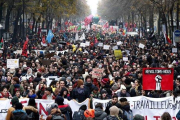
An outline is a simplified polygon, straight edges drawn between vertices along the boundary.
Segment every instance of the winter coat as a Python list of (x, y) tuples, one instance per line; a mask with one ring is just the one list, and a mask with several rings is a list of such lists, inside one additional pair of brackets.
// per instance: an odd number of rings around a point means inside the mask
[(95, 120), (103, 120), (107, 115), (106, 111), (105, 113), (101, 108), (95, 108)]
[[(85, 100), (89, 97), (88, 94), (87, 90), (84, 88), (83, 89), (79, 88), (75, 88), (73, 91), (73, 96), (72, 94), (73, 98), (74, 99), (75, 99), (79, 102), (83, 102)], [(80, 91), (80, 89), (81, 89), (81, 90)]]
[(26, 111), (27, 115), (29, 115), (32, 111), (34, 114), (35, 119), (33, 120), (39, 120), (39, 114), (37, 109), (32, 106), (26, 106), (22, 108), (24, 109), (22, 110)]
[(12, 112), (13, 116), (13, 118), (12, 116), (13, 120), (27, 120), (27, 115), (25, 111), (23, 110), (16, 110)]
[(72, 120), (72, 110), (69, 105), (65, 104), (66, 105), (59, 105), (58, 107), (60, 110), (62, 114), (66, 114), (66, 112), (68, 112), (70, 117), (70, 120)]

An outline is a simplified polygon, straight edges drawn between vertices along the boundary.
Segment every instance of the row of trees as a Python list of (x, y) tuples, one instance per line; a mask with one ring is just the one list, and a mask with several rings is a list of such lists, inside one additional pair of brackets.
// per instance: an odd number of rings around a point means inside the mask
[[(71, 18), (72, 16), (73, 18), (77, 17), (79, 18), (87, 16), (90, 12), (89, 6), (87, 5), (86, 0), (84, 3), (84, 0), (1, 0), (0, 3), (0, 22), (4, 20), (5, 20), (5, 32), (8, 32), (9, 30), (10, 25), (10, 21), (13, 21), (13, 29), (14, 27), (13, 34), (13, 40), (16, 40), (18, 36), (18, 34), (22, 34), (19, 31), (18, 23), (23, 24), (21, 25), (24, 29), (24, 19), (27, 14), (30, 16), (29, 21), (31, 21), (33, 22), (32, 29), (32, 33), (36, 33), (37, 31), (33, 31), (34, 28), (37, 28), (34, 30), (37, 30), (38, 24), (39, 23), (41, 23), (43, 29), (45, 25), (48, 30), (52, 24), (53, 19), (54, 19), (60, 22), (62, 18), (66, 20)], [(5, 12), (5, 16), (3, 16), (4, 14)]]
[[(173, 15), (176, 11), (176, 17), (177, 29), (179, 26), (179, 21), (178, 17), (179, 11), (179, 0), (104, 0), (101, 2), (99, 2), (98, 13), (103, 17), (110, 20), (113, 19), (118, 19), (123, 20), (123, 22), (133, 23), (137, 23), (139, 26), (145, 30), (147, 29), (147, 23), (149, 23), (149, 28), (153, 29), (154, 27), (154, 22), (155, 20), (159, 20), (159, 22), (158, 27), (159, 29), (163, 23), (166, 27), (166, 33), (170, 35), (172, 38), (172, 34), (174, 31), (174, 27), (170, 27), (172, 26), (175, 19)], [(159, 30), (158, 32), (160, 32), (160, 28)]]

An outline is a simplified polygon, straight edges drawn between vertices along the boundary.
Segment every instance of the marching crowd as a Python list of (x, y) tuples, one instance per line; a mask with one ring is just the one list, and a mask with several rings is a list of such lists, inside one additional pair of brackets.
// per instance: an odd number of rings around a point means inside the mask
[[(45, 99), (50, 100), (54, 99), (55, 103), (49, 108), (47, 120), (93, 120), (144, 120), (144, 117), (140, 115), (136, 115), (133, 117), (132, 111), (126, 97), (145, 96), (155, 98), (160, 98), (170, 96), (177, 97), (180, 93), (180, 68), (180, 53), (178, 49), (176, 53), (172, 53), (172, 48), (176, 47), (171, 44), (167, 44), (163, 39), (157, 39), (147, 40), (147, 38), (140, 38), (137, 36), (123, 36), (114, 33), (110, 34), (91, 30), (87, 32), (85, 30), (86, 39), (81, 41), (77, 40), (74, 40), (76, 34), (68, 32), (62, 33), (55, 35), (50, 44), (46, 46), (41, 46), (41, 38), (35, 37), (28, 42), (28, 56), (24, 56), (13, 52), (22, 48), (23, 44), (21, 42), (14, 44), (7, 43), (1, 55), (0, 66), (0, 78), (1, 82), (0, 87), (0, 98), (6, 98), (11, 99), (12, 107), (8, 109), (6, 120), (12, 120), (39, 119), (39, 115), (36, 106), (35, 99)], [(157, 90), (147, 91), (143, 90), (142, 81), (142, 68), (149, 68), (149, 67), (172, 68), (174, 69), (174, 91), (167, 91)], [(82, 102), (88, 98), (91, 100), (90, 110), (85, 105), (81, 106), (79, 110), (72, 114), (72, 109), (70, 106), (63, 103), (65, 98), (69, 100), (74, 99), (79, 102)], [(102, 100), (111, 99), (108, 103), (104, 112), (101, 103), (96, 104), (95, 109), (92, 108), (92, 98), (96, 98)], [(19, 59), (19, 68), (7, 68), (6, 63), (8, 59)], [(114, 50), (111, 48), (116, 45), (122, 52), (122, 57), (128, 57), (128, 61), (123, 61), (123, 59), (118, 59), (114, 54)], [(96, 68), (103, 70), (102, 75), (96, 78), (92, 77), (93, 69)], [(29, 98), (28, 106), (22, 106), (18, 99), (24, 97)], [(59, 76), (59, 81), (54, 80), (47, 86), (47, 76)], [(161, 116), (161, 120), (171, 120), (171, 117), (169, 113), (165, 113)], [(105, 45), (110, 45), (110, 47), (107, 51), (97, 44), (101, 42)], [(89, 41), (91, 45), (84, 47), (80, 46), (81, 42)], [(66, 52), (59, 52), (56, 56), (48, 51), (64, 51)], [(143, 49), (138, 47), (139, 43), (143, 43), (145, 46)], [(35, 50), (43, 50), (46, 52), (35, 52)], [(49, 64), (43, 62), (43, 60), (51, 61)], [(123, 44), (117, 45), (118, 40)], [(120, 101), (117, 97), (121, 97)]]

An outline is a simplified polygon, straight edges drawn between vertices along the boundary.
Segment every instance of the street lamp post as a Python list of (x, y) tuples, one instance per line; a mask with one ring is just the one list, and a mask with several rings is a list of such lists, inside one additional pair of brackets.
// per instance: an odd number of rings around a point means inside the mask
[(24, 35), (24, 0), (23, 1), (23, 40), (25, 38)]

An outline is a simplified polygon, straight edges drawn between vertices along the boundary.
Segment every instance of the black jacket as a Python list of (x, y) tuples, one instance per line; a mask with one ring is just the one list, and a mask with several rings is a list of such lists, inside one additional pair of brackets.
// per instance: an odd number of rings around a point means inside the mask
[(79, 88), (75, 88), (72, 93), (73, 93), (72, 97), (73, 95), (73, 99), (77, 100), (78, 102), (82, 102), (88, 98), (89, 98), (89, 96), (87, 91), (84, 87), (82, 92), (79, 91)]
[[(23, 108), (26, 112), (27, 114), (28, 115), (32, 113), (33, 111), (34, 118), (35, 116), (34, 120), (39, 120), (39, 115), (38, 110), (35, 110), (37, 109), (32, 106), (27, 106)], [(32, 108), (33, 108), (33, 109), (32, 110)]]
[[(67, 111), (69, 114), (70, 120), (72, 120), (72, 110), (69, 105), (65, 104), (67, 105), (60, 105), (57, 107), (61, 110), (62, 114), (66, 115)], [(67, 119), (68, 119), (68, 118), (67, 117)]]
[(13, 113), (13, 118), (12, 116), (13, 119), (11, 120), (27, 120), (27, 115), (25, 111), (23, 110), (17, 110), (13, 111), (12, 115)]

